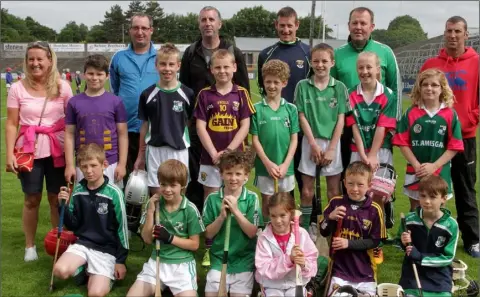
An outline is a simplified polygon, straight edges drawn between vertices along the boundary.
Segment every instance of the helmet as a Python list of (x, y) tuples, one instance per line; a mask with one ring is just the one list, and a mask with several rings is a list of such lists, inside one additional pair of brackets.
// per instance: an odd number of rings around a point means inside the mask
[(80, 71), (78, 69), (75, 73), (78, 75), (80, 75)]
[(147, 172), (143, 170), (136, 170), (131, 173), (127, 182), (125, 189), (125, 194), (126, 202), (135, 205), (142, 205), (147, 202), (149, 196), (149, 192), (147, 178)]
[[(54, 257), (55, 253), (57, 240), (57, 235), (58, 233), (57, 228), (52, 228), (46, 235), (44, 239), (44, 245), (46, 253)], [(68, 246), (76, 242), (77, 238), (72, 231), (63, 230), (60, 237), (58, 256), (62, 255), (66, 251)]]
[(390, 201), (395, 189), (397, 175), (395, 170), (393, 166), (389, 164), (385, 163), (380, 163), (378, 168), (374, 174), (372, 181), (372, 185), (370, 191), (373, 196), (379, 197), (383, 197), (384, 202)]
[(6, 70), (8, 72), (12, 71), (13, 70), (9, 67), (7, 67)]

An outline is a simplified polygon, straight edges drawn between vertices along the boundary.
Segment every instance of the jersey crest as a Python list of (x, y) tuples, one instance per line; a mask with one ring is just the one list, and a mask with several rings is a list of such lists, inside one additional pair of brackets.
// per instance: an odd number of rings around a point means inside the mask
[(364, 230), (368, 230), (370, 227), (372, 223), (371, 221), (367, 219), (363, 219), (362, 222), (362, 227)]
[(439, 128), (438, 132), (440, 135), (445, 135), (446, 129), (447, 129), (446, 125), (440, 125), (440, 130)]
[(304, 61), (302, 60), (296, 60), (296, 65), (299, 69), (303, 69), (304, 67)]
[(97, 209), (97, 213), (100, 214), (107, 214), (108, 212), (108, 205), (109, 204), (101, 202), (103, 203), (99, 203)]
[(338, 103), (338, 102), (337, 98), (331, 98), (330, 101), (329, 106), (330, 108), (334, 108), (337, 107)]
[(183, 110), (183, 103), (184, 102), (175, 100), (174, 102), (173, 100), (173, 105), (172, 110), (176, 112), (183, 112), (184, 108)]
[(416, 124), (415, 126), (414, 124), (413, 131), (418, 134), (419, 133), (422, 131), (422, 128), (420, 124)]
[(446, 241), (446, 240), (445, 236), (438, 236), (438, 237), (435, 243), (435, 246), (439, 248), (444, 246)]

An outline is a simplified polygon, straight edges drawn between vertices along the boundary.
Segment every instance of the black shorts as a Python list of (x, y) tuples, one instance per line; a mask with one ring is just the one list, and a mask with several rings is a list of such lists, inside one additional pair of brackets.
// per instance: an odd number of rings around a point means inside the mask
[(53, 157), (46, 157), (48, 158), (34, 159), (34, 166), (32, 172), (23, 172), (19, 173), (18, 177), (21, 181), (22, 191), (26, 194), (31, 194), (42, 193), (43, 189), (44, 177), (45, 177), (47, 192), (50, 193), (58, 194), (61, 187), (66, 185), (66, 183), (64, 175), (65, 167), (59, 167), (55, 168), (53, 165)]

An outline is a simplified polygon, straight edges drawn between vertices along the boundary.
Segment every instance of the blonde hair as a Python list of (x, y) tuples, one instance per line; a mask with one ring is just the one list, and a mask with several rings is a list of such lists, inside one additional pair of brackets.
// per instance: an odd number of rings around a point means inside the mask
[(180, 61), (180, 53), (179, 49), (173, 44), (171, 43), (167, 43), (163, 45), (162, 45), (160, 49), (158, 50), (157, 51), (156, 56), (157, 64), (161, 57), (169, 57), (173, 55), (177, 55), (177, 60)]
[(220, 49), (216, 51), (212, 54), (212, 55), (210, 63), (213, 65), (214, 61), (217, 59), (221, 59), (230, 58), (230, 59), (233, 64), (236, 63), (234, 54), (233, 54), (229, 51), (226, 49)]
[(366, 164), (361, 161), (357, 161), (350, 163), (347, 167), (345, 172), (345, 176), (354, 175), (366, 175), (368, 178), (369, 183), (371, 181), (373, 176), (373, 172), (370, 166)]
[(427, 69), (418, 75), (411, 93), (410, 96), (412, 100), (412, 105), (422, 106), (423, 102), (421, 95), (421, 86), (424, 80), (428, 78), (434, 77), (438, 79), (441, 87), (442, 91), (439, 98), (440, 103), (444, 103), (448, 107), (452, 107), (454, 103), (455, 99), (452, 91), (449, 86), (448, 81), (444, 73), (437, 69)]
[(101, 164), (105, 161), (106, 157), (105, 152), (101, 146), (95, 143), (88, 143), (90, 144), (81, 145), (78, 151), (77, 158), (78, 163), (80, 166), (82, 162), (95, 159), (99, 161), (100, 165)]
[(58, 98), (60, 95), (60, 77), (59, 72), (57, 68), (57, 57), (54, 51), (47, 42), (38, 41), (30, 43), (27, 47), (23, 64), (23, 71), (25, 75), (24, 83), (30, 88), (34, 88), (37, 84), (34, 80), (32, 75), (28, 66), (28, 51), (31, 49), (41, 49), (45, 51), (47, 56), (50, 60), (52, 64), (47, 74), (46, 82), (45, 86), (47, 97), (46, 95), (47, 100), (52, 99)]
[(277, 59), (272, 59), (263, 65), (261, 70), (263, 78), (265, 79), (265, 77), (269, 75), (272, 76), (277, 77), (283, 82), (287, 82), (290, 76), (290, 69), (287, 63)]
[[(376, 66), (380, 69), (380, 60), (377, 54), (373, 52), (367, 51), (366, 52), (362, 52), (358, 55), (357, 62), (357, 68), (358, 66), (358, 61), (363, 58), (370, 58), (370, 57), (374, 58)], [(376, 78), (378, 81), (381, 81), (381, 70), (379, 69)]]

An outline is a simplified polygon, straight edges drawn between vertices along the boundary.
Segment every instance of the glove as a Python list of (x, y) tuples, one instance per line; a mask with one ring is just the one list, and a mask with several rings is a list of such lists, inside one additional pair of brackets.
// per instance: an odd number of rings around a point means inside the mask
[(416, 262), (421, 262), (422, 260), (422, 254), (417, 250), (419, 249), (415, 249), (417, 248), (413, 246), (413, 248), (408, 258)]
[(173, 240), (173, 235), (169, 233), (163, 225), (155, 225), (154, 228), (154, 238), (160, 240), (164, 243), (166, 244), (170, 244)]

